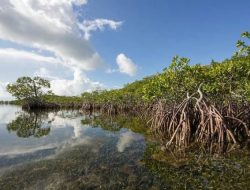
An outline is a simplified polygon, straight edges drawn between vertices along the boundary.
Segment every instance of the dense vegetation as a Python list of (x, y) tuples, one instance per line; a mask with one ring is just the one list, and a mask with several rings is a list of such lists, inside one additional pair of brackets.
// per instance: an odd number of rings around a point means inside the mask
[[(143, 79), (127, 85), (121, 89), (106, 91), (97, 91), (90, 93), (83, 93), (82, 96), (84, 104), (83, 109), (98, 109), (110, 113), (116, 113), (131, 110), (137, 112), (143, 117), (148, 120), (148, 123), (156, 134), (162, 138), (167, 149), (171, 145), (179, 147), (187, 147), (191, 142), (195, 141), (203, 144), (213, 151), (224, 151), (228, 149), (228, 144), (236, 144), (249, 138), (250, 112), (249, 108), (250, 96), (250, 48), (244, 41), (238, 41), (237, 46), (239, 50), (236, 54), (220, 63), (213, 61), (208, 65), (199, 65), (201, 64), (190, 65), (190, 59), (177, 56), (173, 58), (171, 65), (163, 70), (163, 72)], [(241, 35), (250, 40), (250, 34), (246, 32)]]
[[(131, 111), (138, 114), (147, 121), (155, 133), (161, 137), (167, 148), (171, 145), (179, 147), (187, 146), (194, 141), (204, 144), (209, 147), (216, 147), (215, 149), (221, 151), (227, 149), (225, 145), (232, 143), (236, 144), (249, 138), (250, 134), (249, 130), (250, 122), (250, 46), (243, 41), (238, 41), (237, 44), (238, 51), (232, 57), (221, 62), (212, 61), (211, 64), (205, 65), (196, 64), (190, 66), (190, 59), (177, 56), (174, 57), (170, 66), (164, 69), (163, 72), (126, 85), (123, 89), (95, 91), (91, 93), (84, 92), (81, 97), (63, 97), (52, 95), (47, 95), (43, 96), (43, 100), (64, 107), (81, 108), (92, 111), (96, 110), (112, 114)], [(248, 40), (250, 39), (250, 33), (245, 32), (241, 35)]]
[(190, 94), (195, 93), (200, 85), (202, 85), (201, 89), (205, 96), (211, 100), (219, 104), (224, 104), (231, 100), (241, 101), (250, 101), (250, 57), (234, 57), (231, 59), (226, 60), (221, 63), (213, 62), (209, 65), (201, 66), (203, 65), (189, 65), (189, 59), (176, 56), (173, 59), (172, 64), (161, 73), (127, 85), (123, 89), (104, 91), (97, 91), (90, 93), (86, 92), (82, 94), (83, 101), (87, 103), (105, 104), (110, 103), (118, 105), (126, 104), (127, 105), (140, 105), (142, 102), (147, 103), (151, 103), (160, 100), (164, 100), (169, 103), (178, 102), (185, 97), (187, 92)]
[[(177, 56), (174, 57), (171, 64), (168, 68), (165, 68), (163, 72), (143, 79), (127, 85), (123, 89), (104, 91), (97, 91), (90, 93), (85, 92), (82, 95), (83, 100), (87, 103), (94, 103), (101, 104), (110, 103), (120, 105), (124, 104), (129, 105), (140, 105), (142, 102), (149, 103), (160, 100), (164, 100), (171, 103), (180, 101), (185, 97), (187, 92), (190, 94), (195, 93), (201, 84), (201, 89), (205, 96), (217, 104), (226, 104), (230, 101), (233, 100), (241, 102), (246, 101), (250, 102), (250, 47), (246, 45), (243, 41), (238, 41), (237, 46), (240, 50), (233, 57), (222, 62), (217, 62), (213, 61), (208, 65), (199, 65), (201, 64), (190, 65), (190, 59)], [(242, 34), (242, 36), (250, 39), (250, 34), (246, 32)]]

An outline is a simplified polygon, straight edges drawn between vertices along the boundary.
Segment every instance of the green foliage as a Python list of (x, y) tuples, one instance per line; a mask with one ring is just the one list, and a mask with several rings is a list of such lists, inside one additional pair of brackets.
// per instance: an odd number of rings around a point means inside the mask
[[(250, 47), (244, 41), (239, 41), (237, 44), (238, 51), (236, 55), (229, 59), (219, 62), (212, 61), (211, 64), (206, 65), (194, 64), (190, 64), (190, 59), (177, 56), (174, 57), (170, 66), (164, 69), (163, 72), (126, 85), (122, 89), (103, 90), (99, 90), (91, 92), (85, 92), (79, 97), (70, 97), (51, 95), (42, 96), (46, 101), (61, 104), (80, 103), (100, 104), (98, 105), (112, 104), (118, 106), (139, 106), (143, 104), (151, 103), (158, 100), (162, 100), (171, 104), (178, 102), (189, 94), (195, 93), (200, 86), (203, 94), (216, 104), (224, 105), (233, 100), (237, 102), (250, 102)], [(43, 79), (37, 77), (33, 79), (27, 77), (23, 77), (18, 79), (15, 84), (8, 85), (7, 90), (12, 94), (19, 99), (25, 99), (43, 95), (43, 88), (49, 88), (49, 82)], [(250, 39), (250, 32), (244, 32), (241, 36), (247, 39)]]
[[(245, 42), (239, 41), (237, 45), (239, 51), (236, 56), (219, 63), (214, 61), (207, 65), (199, 65), (201, 64), (190, 65), (190, 59), (177, 56), (174, 57), (169, 67), (164, 69), (163, 72), (143, 79), (127, 85), (123, 88), (114, 90), (89, 93), (82, 94), (83, 101), (102, 104), (105, 103), (109, 103), (121, 105), (123, 104), (130, 105), (137, 105), (143, 102), (150, 103), (160, 99), (170, 103), (178, 102), (184, 98), (187, 94), (191, 94), (197, 91), (200, 85), (203, 93), (215, 103), (224, 105), (233, 100), (237, 102), (243, 102), (250, 101), (250, 47)], [(244, 32), (241, 36), (250, 39), (250, 33)]]
[[(239, 50), (240, 51), (236, 52), (236, 56), (250, 56), (250, 47), (249, 45), (245, 45), (247, 44), (243, 41), (241, 40), (239, 40), (236, 45)], [(246, 39), (250, 40), (250, 34), (249, 32), (245, 32), (241, 34), (241, 38), (242, 37)]]
[(49, 95), (44, 95), (43, 97), (43, 101), (44, 100), (47, 102), (52, 103), (56, 103), (61, 105), (66, 104), (77, 103), (81, 103), (83, 101), (81, 97), (73, 96), (65, 96)]
[[(29, 77), (21, 77), (17, 79), (16, 83), (7, 85), (7, 91), (19, 100), (24, 100), (22, 99), (29, 100), (37, 100), (39, 99), (45, 94), (45, 90), (50, 88), (50, 83), (48, 80), (38, 77), (31, 78)], [(49, 93), (51, 93), (51, 91), (46, 92)]]
[(109, 102), (115, 104), (129, 104), (136, 105), (141, 103), (142, 101), (147, 102), (155, 101), (161, 99), (170, 102), (177, 102), (185, 97), (187, 93), (191, 94), (197, 91), (200, 85), (202, 85), (202, 90), (204, 94), (216, 103), (225, 103), (230, 100), (243, 101), (250, 101), (250, 57), (235, 57), (229, 60), (226, 60), (220, 63), (213, 62), (209, 65), (188, 65), (188, 59), (176, 57), (173, 60), (172, 64), (161, 73), (130, 84), (121, 89), (90, 93), (84, 93), (82, 97), (84, 101), (92, 103), (99, 103), (101, 104)]

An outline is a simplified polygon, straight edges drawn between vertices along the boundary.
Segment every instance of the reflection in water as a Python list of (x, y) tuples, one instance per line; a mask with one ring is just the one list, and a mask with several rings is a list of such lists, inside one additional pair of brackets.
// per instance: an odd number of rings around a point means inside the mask
[(142, 137), (130, 131), (128, 131), (126, 132), (121, 134), (121, 135), (117, 144), (117, 146), (118, 152), (122, 152), (127, 148), (131, 146), (131, 144), (135, 142), (135, 141), (142, 140)]
[(50, 127), (48, 126), (43, 127), (42, 124), (42, 119), (46, 117), (46, 116), (42, 114), (46, 114), (47, 113), (42, 113), (32, 112), (30, 113), (22, 112), (17, 118), (8, 124), (7, 123), (7, 128), (9, 132), (16, 132), (17, 136), (20, 137), (26, 138), (32, 136), (36, 137), (40, 137), (48, 135), (50, 131)]
[(16, 113), (22, 110), (21, 109), (21, 108), (17, 106), (4, 105), (0, 105), (0, 124), (5, 124), (10, 122), (15, 119), (16, 119)]
[(81, 117), (83, 116), (81, 112), (77, 111), (59, 111), (55, 113), (49, 113), (48, 115), (48, 119), (52, 126), (57, 126), (57, 128), (64, 127), (68, 126), (73, 127), (74, 132), (74, 136), (71, 138), (75, 138), (75, 139), (79, 138), (83, 129), (81, 122)]
[[(116, 131), (109, 131), (97, 127), (93, 127), (87, 124), (81, 124), (85, 117), (81, 112), (75, 111), (58, 111), (60, 112), (41, 113), (37, 114), (31, 113), (19, 112), (14, 120), (5, 127), (16, 126), (11, 129), (16, 133), (6, 133), (1, 129), (0, 135), (4, 136), (7, 143), (0, 145), (0, 168), (2, 172), (0, 179), (0, 187), (3, 189), (26, 189), (97, 189), (115, 189), (119, 188), (138, 189), (147, 189), (151, 187), (165, 188), (166, 184), (145, 168), (140, 163), (145, 147), (144, 139), (142, 135), (133, 132), (127, 129), (123, 129)], [(50, 132), (42, 137), (37, 138), (36, 130), (50, 128)], [(26, 131), (21, 133), (26, 135), (19, 135), (18, 131)], [(2, 148), (10, 150), (7, 154)], [(28, 138), (18, 138), (21, 137), (30, 137)]]
[(242, 149), (229, 155), (222, 156), (214, 155), (209, 156), (195, 147), (184, 153), (172, 152), (163, 153), (158, 145), (146, 131), (145, 125), (137, 118), (133, 116), (123, 116), (111, 117), (93, 115), (87, 116), (79, 111), (65, 111), (34, 113), (23, 112), (17, 107), (0, 107), (0, 189), (85, 189), (181, 189), (247, 189), (250, 185), (250, 166), (249, 153)]
[[(0, 162), (1, 160), (1, 156), (10, 157), (13, 161), (14, 159), (19, 163), (27, 161), (27, 159), (18, 159), (21, 155), (26, 157), (28, 156), (33, 159), (38, 158), (42, 158), (57, 154), (75, 145), (83, 143), (88, 143), (90, 137), (84, 136), (84, 131), (89, 129), (91, 127), (81, 127), (81, 118), (79, 118), (79, 112), (66, 111), (54, 112), (47, 113), (45, 112), (29, 113), (18, 110), (18, 112), (15, 112), (16, 118), (11, 120), (5, 121), (9, 123), (7, 123), (0, 125)], [(71, 114), (72, 119), (66, 119), (62, 114)]]

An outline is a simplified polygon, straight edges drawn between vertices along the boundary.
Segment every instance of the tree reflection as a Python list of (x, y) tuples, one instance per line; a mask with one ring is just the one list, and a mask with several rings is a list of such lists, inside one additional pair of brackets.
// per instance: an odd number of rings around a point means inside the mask
[(145, 134), (149, 133), (148, 128), (147, 130), (146, 124), (142, 119), (136, 116), (127, 114), (122, 114), (110, 116), (103, 114), (99, 115), (85, 115), (85, 118), (80, 122), (84, 125), (90, 125), (93, 127), (99, 127), (105, 130), (114, 132), (119, 131), (123, 128), (129, 129), (133, 132), (138, 133)]
[(7, 130), (10, 132), (15, 132), (18, 137), (27, 138), (32, 136), (38, 138), (48, 135), (50, 131), (50, 127), (48, 126), (43, 126), (43, 121), (46, 117), (47, 115), (46, 113), (36, 112), (21, 112), (17, 117), (16, 119), (7, 124)]

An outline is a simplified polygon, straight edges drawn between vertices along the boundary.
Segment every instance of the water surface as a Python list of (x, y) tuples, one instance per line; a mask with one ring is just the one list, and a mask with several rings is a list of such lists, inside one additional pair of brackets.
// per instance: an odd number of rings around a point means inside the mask
[(143, 123), (137, 117), (120, 116), (112, 117), (93, 115), (89, 115), (80, 111), (65, 110), (59, 111), (28, 113), (23, 111), (17, 106), (6, 106), (0, 105), (0, 189), (153, 189), (208, 189), (212, 188), (223, 189), (246, 189), (249, 187), (250, 169), (249, 153), (244, 149), (240, 150), (236, 153), (222, 156), (209, 156), (199, 153), (178, 154), (174, 153), (163, 153), (155, 140), (148, 132)]

